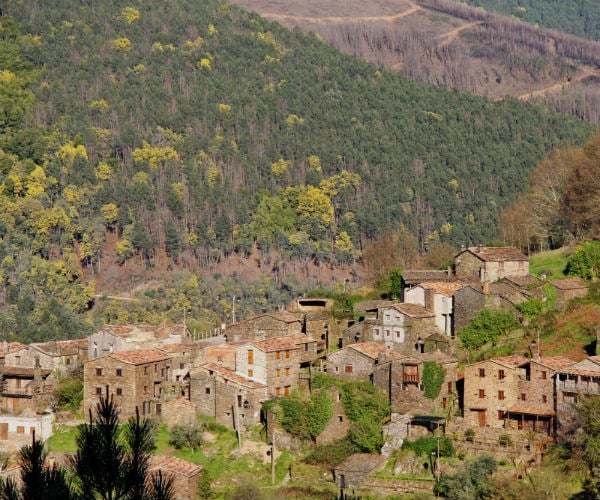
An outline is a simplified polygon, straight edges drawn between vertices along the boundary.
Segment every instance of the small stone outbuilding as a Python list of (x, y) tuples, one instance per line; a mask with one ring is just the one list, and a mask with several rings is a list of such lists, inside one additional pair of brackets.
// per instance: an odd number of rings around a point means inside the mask
[(385, 465), (386, 459), (379, 455), (374, 455), (361, 453), (352, 455), (342, 463), (334, 467), (333, 471), (334, 481), (337, 487), (344, 489), (360, 488), (368, 481), (369, 476), (381, 470)]

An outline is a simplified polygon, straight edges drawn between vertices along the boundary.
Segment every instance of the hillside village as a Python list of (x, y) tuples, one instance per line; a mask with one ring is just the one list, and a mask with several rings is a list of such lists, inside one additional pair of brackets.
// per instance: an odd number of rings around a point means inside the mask
[[(401, 299), (358, 302), (352, 318), (332, 314), (332, 299), (299, 297), (285, 310), (262, 314), (223, 327), (211, 337), (196, 341), (185, 326), (107, 325), (86, 339), (25, 344), (14, 342), (2, 343), (0, 445), (11, 451), (31, 442), (32, 435), (46, 439), (53, 433), (56, 383), (65, 375), (83, 370), (83, 409), (86, 416), (106, 391), (118, 403), (123, 421), (138, 411), (144, 416), (155, 417), (168, 426), (194, 423), (199, 415), (207, 416), (243, 435), (256, 424), (266, 424), (268, 438), (283, 447), (295, 445), (272, 417), (261, 412), (264, 402), (311, 389), (311, 380), (320, 373), (346, 381), (368, 381), (384, 393), (392, 411), (382, 430), (385, 442), (380, 455), (352, 456), (334, 468), (332, 478), (340, 489), (368, 488), (377, 491), (370, 478), (405, 441), (419, 435), (451, 436), (466, 457), (487, 453), (531, 467), (540, 462), (546, 449), (577, 426), (574, 406), (580, 394), (600, 394), (600, 355), (578, 360), (546, 355), (539, 339), (533, 340), (528, 352), (471, 362), (456, 335), (483, 308), (511, 308), (533, 297), (543, 300), (549, 284), (556, 295), (555, 308), (564, 308), (569, 300), (587, 294), (586, 282), (578, 278), (547, 280), (529, 275), (529, 259), (514, 247), (469, 247), (457, 254), (454, 267), (446, 270), (405, 270)], [(334, 413), (324, 431), (316, 437), (316, 444), (331, 443), (348, 432), (350, 422), (340, 402), (342, 393), (331, 386)], [(161, 462), (165, 470), (181, 475), (187, 484), (183, 498), (196, 498), (198, 466), (178, 460)], [(408, 491), (415, 488), (399, 480), (391, 486), (393, 491)], [(430, 374), (434, 364), (444, 376), (432, 385)], [(406, 464), (397, 467), (411, 470), (422, 465)], [(443, 469), (438, 450), (437, 462), (431, 467)]]

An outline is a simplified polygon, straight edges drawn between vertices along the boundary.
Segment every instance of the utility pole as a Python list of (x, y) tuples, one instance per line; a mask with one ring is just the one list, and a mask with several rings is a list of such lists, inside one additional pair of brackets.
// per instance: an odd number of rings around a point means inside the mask
[(274, 487), (275, 483), (275, 433), (274, 431), (272, 436), (271, 451), (271, 474), (272, 484)]

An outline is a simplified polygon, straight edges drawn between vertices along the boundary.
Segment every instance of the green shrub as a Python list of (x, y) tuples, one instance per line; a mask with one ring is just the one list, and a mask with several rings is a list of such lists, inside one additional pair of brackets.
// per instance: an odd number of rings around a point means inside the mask
[(335, 466), (342, 462), (351, 455), (358, 452), (359, 450), (355, 444), (351, 442), (349, 438), (344, 438), (329, 444), (317, 445), (305, 459), (308, 464), (320, 464), (330, 466)]
[(433, 400), (439, 395), (441, 386), (443, 384), (445, 376), (443, 365), (430, 361), (425, 361), (423, 365), (422, 381), (424, 388), (424, 396)]
[[(403, 449), (411, 450), (418, 456), (429, 456), (433, 454), (437, 454), (438, 445), (437, 438), (433, 436), (429, 436), (425, 437), (422, 437), (414, 441), (405, 441), (403, 445)], [(439, 437), (439, 449), (440, 457), (450, 457), (454, 456), (455, 452), (452, 439), (446, 436)]]

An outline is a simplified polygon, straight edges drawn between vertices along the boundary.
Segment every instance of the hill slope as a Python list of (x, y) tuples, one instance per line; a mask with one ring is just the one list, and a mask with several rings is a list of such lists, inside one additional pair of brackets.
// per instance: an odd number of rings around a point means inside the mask
[[(319, 34), (329, 43), (340, 50), (398, 71), (416, 80), (495, 98), (510, 95), (524, 99), (534, 98), (549, 103), (559, 111), (572, 114), (600, 124), (600, 79), (599, 64), (600, 44), (552, 31), (542, 31), (519, 22), (515, 18), (504, 17), (449, 0), (376, 0), (367, 3), (355, 1), (341, 3), (332, 1), (280, 2), (273, 0), (235, 0), (238, 4), (291, 28), (296, 27)], [(570, 13), (575, 2), (561, 2)], [(548, 8), (545, 16), (550, 18), (555, 9)], [(489, 0), (483, 4), (500, 4)]]
[[(292, 32), (218, 1), (146, 2), (134, 8), (128, 2), (108, 1), (86, 5), (70, 0), (51, 3), (27, 0), (5, 2), (2, 21), (2, 111), (0, 195), (2, 284), (7, 316), (6, 327), (31, 314), (42, 325), (44, 315), (34, 305), (46, 299), (52, 315), (83, 311), (94, 291), (83, 287), (79, 264), (102, 273), (102, 260), (126, 264), (137, 257), (151, 269), (159, 257), (170, 260), (170, 266), (197, 269), (236, 253), (245, 258), (257, 242), (266, 272), (280, 273), (287, 261), (305, 265), (310, 261), (352, 263), (362, 247), (379, 235), (403, 225), (424, 245), (437, 239), (459, 243), (480, 242), (495, 234), (497, 213), (526, 185), (525, 177), (542, 155), (563, 142), (583, 143), (592, 132), (590, 125), (511, 99), (496, 102), (418, 84), (339, 53), (314, 37)], [(107, 234), (117, 237), (107, 248)]]

